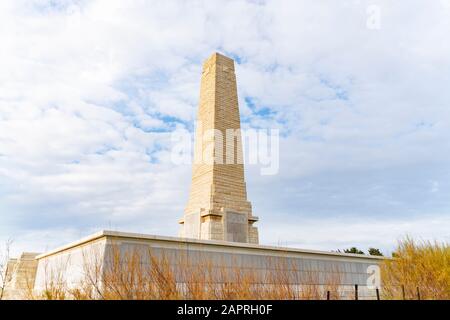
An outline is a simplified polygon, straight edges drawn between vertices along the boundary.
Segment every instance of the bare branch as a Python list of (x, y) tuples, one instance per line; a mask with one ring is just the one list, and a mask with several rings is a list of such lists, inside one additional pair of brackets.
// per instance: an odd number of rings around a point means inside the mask
[(0, 300), (2, 300), (4, 296), (5, 290), (11, 277), (12, 270), (9, 270), (8, 265), (10, 258), (10, 251), (13, 241), (14, 240), (10, 238), (5, 241), (3, 250), (0, 250)]

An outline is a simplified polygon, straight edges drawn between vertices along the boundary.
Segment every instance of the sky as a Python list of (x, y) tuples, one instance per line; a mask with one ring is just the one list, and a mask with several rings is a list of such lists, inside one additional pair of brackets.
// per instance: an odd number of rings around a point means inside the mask
[(175, 236), (189, 194), (191, 165), (175, 165), (170, 161), (172, 132), (185, 129), (193, 133), (198, 102), (202, 61), (217, 51), (235, 59), (242, 127), (280, 130), (280, 169), (276, 175), (261, 175), (258, 165), (246, 166), (248, 196), (257, 217), (261, 244), (323, 250), (333, 250), (356, 246), (364, 250), (372, 246), (390, 253), (398, 240), (407, 235), (420, 239), (450, 241), (450, 43), (450, 0), (358, 1), (239, 1), (3, 0), (0, 7), (0, 243), (13, 238), (13, 255), (25, 251), (43, 252), (103, 229)]

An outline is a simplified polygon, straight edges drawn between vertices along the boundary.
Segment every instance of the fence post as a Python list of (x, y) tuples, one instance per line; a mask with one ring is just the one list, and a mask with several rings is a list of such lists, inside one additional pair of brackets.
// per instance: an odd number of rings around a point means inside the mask
[(421, 297), (419, 288), (417, 285), (417, 296), (418, 300), (421, 300)]
[(402, 290), (402, 296), (403, 300), (406, 300), (405, 287), (404, 285), (401, 286)]
[(355, 284), (355, 300), (358, 300), (358, 286), (359, 285)]
[(330, 301), (330, 291), (327, 291), (327, 297), (326, 295), (328, 301), (329, 299)]
[(376, 294), (377, 300), (380, 300), (380, 295), (379, 288), (376, 288)]

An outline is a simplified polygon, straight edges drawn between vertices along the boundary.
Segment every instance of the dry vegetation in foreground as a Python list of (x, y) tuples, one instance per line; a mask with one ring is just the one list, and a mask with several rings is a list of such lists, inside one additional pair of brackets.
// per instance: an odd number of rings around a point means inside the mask
[(429, 299), (450, 300), (450, 245), (443, 243), (424, 241), (417, 241), (408, 237), (400, 241), (394, 255), (394, 259), (384, 261), (381, 266), (381, 273), (383, 284), (383, 296), (387, 299)]
[[(172, 259), (166, 256), (153, 254), (151, 250), (139, 251), (120, 252), (118, 247), (112, 247), (108, 256), (108, 263), (104, 264), (92, 253), (84, 253), (84, 278), (76, 288), (67, 287), (61, 276), (64, 272), (49, 269), (45, 272), (51, 275), (47, 279), (55, 279), (45, 284), (45, 289), (39, 296), (30, 292), (30, 299), (76, 299), (85, 300), (98, 299), (107, 300), (188, 299), (211, 300), (223, 300), (240, 299), (244, 300), (277, 299), (289, 300), (300, 299), (325, 299), (329, 290), (331, 299), (343, 298), (347, 294), (341, 287), (341, 274), (338, 270), (331, 272), (322, 285), (318, 286), (319, 281), (317, 273), (312, 272), (304, 279), (296, 279), (293, 266), (289, 266), (284, 262), (270, 263), (263, 273), (237, 267), (231, 268), (223, 267), (221, 262), (214, 264), (205, 258), (193, 264), (184, 256), (177, 257), (176, 268), (168, 262)], [(64, 270), (63, 264), (60, 270)], [(291, 268), (291, 272), (285, 271)]]
[(12, 239), (8, 239), (5, 243), (4, 252), (3, 254), (0, 250), (0, 300), (2, 300), (5, 292), (5, 289), (9, 282), (11, 276), (9, 273), (8, 267), (8, 263), (10, 258), (10, 248), (12, 243)]
[[(151, 250), (120, 253), (119, 248), (112, 246), (107, 263), (103, 263), (95, 252), (84, 252), (83, 258), (84, 277), (76, 287), (68, 287), (64, 278), (65, 264), (61, 264), (60, 268), (45, 270), (48, 277), (44, 290), (38, 295), (30, 289), (27, 296), (31, 299), (47, 299), (51, 300), (66, 299), (89, 300), (93, 299), (116, 300), (147, 299), (197, 299), (208, 300), (241, 299), (245, 300), (276, 299), (290, 300), (303, 299), (325, 300), (328, 294), (330, 299), (354, 299), (354, 292), (341, 285), (343, 274), (339, 269), (329, 273), (328, 277), (320, 281), (318, 272), (309, 272), (307, 277), (300, 279), (294, 267), (282, 262), (270, 263), (263, 272), (237, 268), (227, 268), (221, 263), (214, 264), (206, 259), (201, 259), (194, 266), (186, 257), (178, 256), (175, 269), (168, 261), (174, 261), (167, 256), (153, 254)], [(407, 238), (399, 242), (394, 259), (387, 259), (380, 264), (383, 285), (380, 289), (381, 299), (443, 299), (450, 300), (450, 246), (447, 244), (418, 241)], [(285, 272), (289, 268), (293, 272)]]

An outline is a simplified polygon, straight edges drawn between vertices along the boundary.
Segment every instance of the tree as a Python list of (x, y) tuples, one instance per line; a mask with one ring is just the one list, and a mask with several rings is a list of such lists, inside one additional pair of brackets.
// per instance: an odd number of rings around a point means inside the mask
[(379, 249), (375, 248), (369, 248), (368, 252), (369, 252), (370, 255), (375, 256), (383, 256), (382, 252)]
[(364, 254), (364, 252), (355, 247), (352, 247), (348, 249), (344, 249), (345, 254), (346, 253), (357, 254)]

